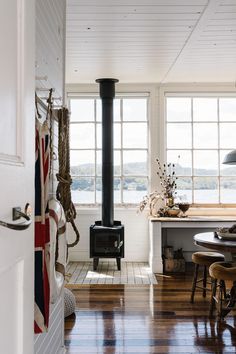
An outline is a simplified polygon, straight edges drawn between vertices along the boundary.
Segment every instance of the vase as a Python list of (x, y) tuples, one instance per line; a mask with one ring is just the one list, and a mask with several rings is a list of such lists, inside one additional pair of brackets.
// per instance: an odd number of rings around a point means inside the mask
[(171, 208), (174, 206), (174, 197), (172, 196), (170, 196), (166, 198), (165, 203), (166, 207)]

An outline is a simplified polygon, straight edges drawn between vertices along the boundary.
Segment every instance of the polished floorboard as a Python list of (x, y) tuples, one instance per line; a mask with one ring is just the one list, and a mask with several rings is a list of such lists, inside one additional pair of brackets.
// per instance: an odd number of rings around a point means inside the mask
[(69, 262), (66, 273), (66, 281), (70, 284), (156, 284), (157, 282), (155, 275), (152, 273), (148, 263), (144, 262), (129, 262), (121, 261), (121, 271), (117, 270), (116, 260), (100, 260), (98, 267), (96, 271), (93, 270), (93, 262)]
[(108, 353), (182, 353), (236, 353), (236, 311), (228, 315), (225, 322), (218, 324), (216, 319), (208, 320), (209, 297), (203, 299), (199, 291), (197, 294), (195, 304), (189, 304), (192, 274), (181, 275), (157, 276), (157, 284), (146, 285), (102, 284), (70, 284), (66, 286), (72, 290), (76, 298), (76, 313), (65, 320), (65, 342), (68, 354), (77, 353)]

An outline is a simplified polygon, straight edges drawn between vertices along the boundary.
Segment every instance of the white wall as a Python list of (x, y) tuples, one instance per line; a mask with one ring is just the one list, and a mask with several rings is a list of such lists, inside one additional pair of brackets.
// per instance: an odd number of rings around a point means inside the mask
[[(36, 0), (36, 58), (35, 67), (36, 77), (42, 77), (47, 76), (48, 80), (36, 80), (36, 88), (54, 88), (55, 90), (53, 97), (60, 97), (64, 98), (65, 80), (65, 29), (66, 1), (62, 0)], [(41, 97), (47, 96), (48, 92), (44, 92), (37, 91), (38, 95)], [(62, 104), (62, 100), (57, 100), (56, 104)]]
[[(150, 191), (154, 190), (158, 188), (158, 181), (156, 173), (157, 172), (155, 160), (158, 156), (163, 162), (165, 158), (165, 145), (164, 98), (165, 92), (197, 92), (201, 93), (212, 92), (219, 92), (236, 94), (236, 88), (231, 84), (216, 83), (214, 84), (174, 84), (170, 85), (138, 84), (116, 84), (116, 92), (150, 92), (149, 123), (150, 132), (149, 136), (150, 148), (149, 165), (150, 187)], [(116, 218), (124, 223), (125, 227), (125, 259), (128, 261), (148, 261), (148, 255), (149, 243), (147, 213), (137, 215), (135, 210), (127, 208), (121, 209), (115, 209)], [(99, 210), (94, 208), (86, 209), (78, 207), (78, 214), (76, 222), (81, 234), (81, 240), (75, 248), (69, 250), (69, 258), (74, 261), (89, 260), (89, 227), (95, 220), (99, 220)], [(192, 231), (184, 230), (170, 230), (167, 237), (170, 244), (177, 248), (183, 247), (186, 251), (185, 256), (187, 260), (191, 261), (191, 253), (197, 249), (192, 242)], [(89, 85), (83, 85), (67, 84), (66, 89), (66, 93), (87, 92), (98, 92), (98, 85), (93, 84)], [(227, 214), (229, 211), (232, 216), (232, 210), (220, 209), (207, 211), (210, 214)], [(193, 210), (193, 214), (206, 214), (205, 210)], [(73, 232), (70, 228), (69, 233), (69, 238), (73, 240)]]
[[(54, 104), (62, 105), (64, 96), (65, 82), (65, 20), (66, 11), (65, 7), (66, 3), (64, 0), (36, 0), (36, 63), (35, 68), (36, 74), (36, 89), (37, 95), (41, 98), (47, 97), (49, 92), (37, 90), (39, 88), (54, 88), (53, 97), (61, 97), (61, 100), (56, 100)], [(35, 335), (35, 353), (42, 354), (58, 354), (64, 352), (64, 292), (54, 305), (50, 304), (49, 332), (43, 334)], [(54, 147), (54, 151), (57, 155), (58, 126), (57, 122), (53, 121)], [(53, 174), (55, 179), (55, 173), (58, 168), (58, 162), (53, 160)], [(56, 183), (52, 184), (52, 179), (49, 186), (52, 193), (56, 188)], [(47, 76), (47, 80), (38, 80), (37, 78)], [(42, 100), (46, 103), (45, 99)]]
[[(121, 220), (125, 228), (125, 260), (130, 261), (147, 261), (149, 248), (148, 235), (148, 225), (146, 216), (144, 214), (138, 215), (136, 209), (115, 209), (115, 220)], [(85, 261), (89, 260), (89, 227), (93, 224), (95, 220), (101, 220), (99, 210), (91, 209), (77, 209), (77, 214), (76, 223), (80, 232), (80, 242), (74, 247), (69, 249), (69, 259), (72, 261)], [(71, 227), (68, 227), (69, 241), (70, 242), (74, 239), (75, 235)]]

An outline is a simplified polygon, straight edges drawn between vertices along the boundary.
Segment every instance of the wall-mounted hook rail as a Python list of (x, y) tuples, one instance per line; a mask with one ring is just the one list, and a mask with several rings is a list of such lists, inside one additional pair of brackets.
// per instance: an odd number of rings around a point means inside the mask
[(37, 76), (34, 78), (38, 81), (47, 81), (48, 80), (48, 76), (46, 75), (44, 76)]
[[(62, 97), (52, 97), (53, 102), (54, 101), (58, 100), (61, 101), (62, 99)], [(49, 98), (47, 97), (40, 97), (41, 100), (46, 100)]]
[(36, 91), (43, 92), (52, 90), (52, 92), (55, 92), (55, 88), (40, 88), (36, 87)]

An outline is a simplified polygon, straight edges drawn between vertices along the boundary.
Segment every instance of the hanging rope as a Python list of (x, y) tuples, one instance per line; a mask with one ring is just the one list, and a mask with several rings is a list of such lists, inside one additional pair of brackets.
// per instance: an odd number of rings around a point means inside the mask
[(69, 134), (69, 112), (67, 108), (63, 108), (58, 110), (58, 127), (59, 131), (58, 146), (59, 172), (56, 176), (59, 183), (57, 188), (56, 195), (58, 199), (62, 205), (64, 210), (67, 222), (71, 223), (73, 229), (76, 235), (76, 238), (74, 242), (70, 244), (68, 244), (68, 248), (73, 247), (79, 242), (80, 236), (79, 232), (75, 224), (76, 212), (74, 205), (71, 199), (71, 191), (70, 187), (72, 182), (72, 179), (70, 175), (70, 157)]

